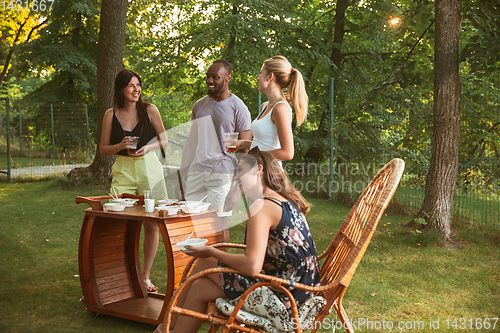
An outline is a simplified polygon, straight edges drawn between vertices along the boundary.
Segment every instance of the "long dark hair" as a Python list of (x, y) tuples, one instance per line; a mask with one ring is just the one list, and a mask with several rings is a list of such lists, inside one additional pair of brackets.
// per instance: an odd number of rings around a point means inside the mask
[[(140, 78), (138, 74), (131, 70), (127, 69), (122, 69), (117, 75), (115, 79), (114, 88), (114, 94), (113, 103), (114, 107), (123, 108), (125, 104), (125, 101), (123, 93), (123, 89), (129, 84), (131, 80), (134, 76), (138, 79), (142, 88), (142, 83)], [(136, 104), (136, 108), (138, 113), (140, 123), (143, 124), (147, 116), (147, 107), (149, 103), (144, 102), (142, 98), (142, 92), (139, 96), (139, 100)]]
[(310, 205), (304, 198), (299, 191), (294, 188), (289, 179), (281, 167), (278, 160), (271, 153), (264, 151), (260, 151), (258, 147), (251, 149), (248, 154), (243, 154), (240, 159), (240, 163), (244, 161), (251, 165), (260, 164), (263, 168), (263, 180), (265, 185), (291, 202), (305, 215), (310, 211)]

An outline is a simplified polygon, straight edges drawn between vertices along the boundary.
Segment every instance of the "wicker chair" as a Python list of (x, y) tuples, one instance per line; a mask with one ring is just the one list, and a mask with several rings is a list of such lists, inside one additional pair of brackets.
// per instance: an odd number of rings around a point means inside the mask
[[(322, 322), (325, 318), (334, 308), (347, 332), (354, 332), (342, 304), (343, 297), (358, 265), (371, 239), (379, 220), (396, 190), (404, 169), (404, 162), (400, 159), (393, 159), (380, 170), (360, 196), (327, 249), (318, 256), (319, 261), (323, 260), (321, 268), (321, 286), (315, 287), (294, 283), (292, 287), (303, 289), (324, 297), (327, 303), (323, 309), (316, 317), (314, 323)], [(218, 332), (219, 328), (223, 328), (222, 332), (234, 331), (232, 332), (265, 332), (261, 329), (243, 325), (236, 320), (236, 315), (250, 292), (259, 286), (268, 285), (279, 289), (288, 295), (289, 299), (293, 300), (291, 293), (285, 288), (290, 286), (290, 281), (270, 276), (259, 274), (255, 276), (263, 281), (258, 283), (247, 289), (240, 299), (233, 312), (229, 317), (218, 312), (214, 304), (210, 304), (207, 313), (199, 313), (181, 308), (176, 305), (179, 295), (184, 289), (188, 285), (198, 278), (212, 273), (227, 272), (238, 272), (232, 268), (217, 268), (209, 269), (188, 277), (189, 271), (197, 258), (193, 258), (186, 268), (181, 284), (171, 300), (165, 316), (161, 330), (166, 333), (170, 328), (171, 314), (175, 313), (195, 317), (211, 323), (210, 332)], [(244, 248), (244, 245), (224, 243), (213, 246), (220, 248)], [(296, 323), (298, 323), (298, 310), (296, 304), (292, 301), (292, 314)], [(315, 325), (310, 332), (316, 332), (320, 325)], [(298, 324), (294, 332), (298, 333), (302, 332)]]

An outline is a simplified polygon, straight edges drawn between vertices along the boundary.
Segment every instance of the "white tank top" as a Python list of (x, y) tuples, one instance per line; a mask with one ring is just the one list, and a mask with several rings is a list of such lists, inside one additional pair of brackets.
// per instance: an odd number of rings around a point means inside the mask
[[(272, 112), (275, 106), (280, 103), (285, 103), (289, 108), (291, 114), (292, 110), (289, 104), (285, 101), (278, 101), (272, 108), (265, 116), (260, 119), (258, 119), (260, 115), (251, 123), (251, 131), (253, 138), (251, 148), (258, 146), (261, 151), (267, 151), (274, 150), (282, 148), (281, 147), (276, 127), (276, 125), (272, 122), (271, 117)], [(261, 111), (265, 109), (269, 102), (265, 102)]]

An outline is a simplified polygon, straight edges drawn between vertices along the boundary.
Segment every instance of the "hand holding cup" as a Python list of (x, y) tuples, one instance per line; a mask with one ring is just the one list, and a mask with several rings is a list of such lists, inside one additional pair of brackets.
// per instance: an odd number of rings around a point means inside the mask
[(225, 133), (225, 139), (224, 143), (226, 143), (226, 148), (228, 153), (233, 153), (237, 151), (238, 143), (238, 136), (239, 132), (229, 132)]
[(127, 136), (123, 139), (127, 139), (128, 144), (127, 145), (127, 153), (130, 155), (135, 155), (137, 148), (139, 137), (135, 136)]

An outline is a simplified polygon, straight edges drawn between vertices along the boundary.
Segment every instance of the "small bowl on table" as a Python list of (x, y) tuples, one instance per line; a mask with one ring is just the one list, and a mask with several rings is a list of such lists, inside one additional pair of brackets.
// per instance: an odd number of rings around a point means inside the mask
[(118, 199), (113, 199), (113, 202), (118, 203), (125, 204), (126, 207), (133, 207), (135, 203), (139, 201), (139, 199), (125, 198), (116, 198)]
[(187, 249), (186, 248), (187, 245), (194, 246), (203, 246), (207, 243), (207, 239), (197, 238), (193, 238), (185, 241), (179, 242), (175, 244), (183, 253), (190, 253), (194, 252)]
[(126, 206), (126, 204), (124, 203), (119, 203), (116, 202), (112, 203), (106, 203), (104, 204), (104, 208), (105, 208), (109, 211), (117, 212), (124, 211)]
[(166, 215), (174, 215), (178, 214), (180, 208), (177, 206), (159, 206), (155, 208), (159, 211), (164, 211), (168, 214)]
[(201, 211), (208, 211), (208, 208), (209, 210), (211, 204), (209, 203), (204, 203), (204, 202), (200, 204), (201, 208)]
[(202, 206), (196, 203), (186, 203), (185, 205), (181, 205), (180, 207), (183, 212), (187, 214), (198, 213), (200, 213), (202, 209)]

